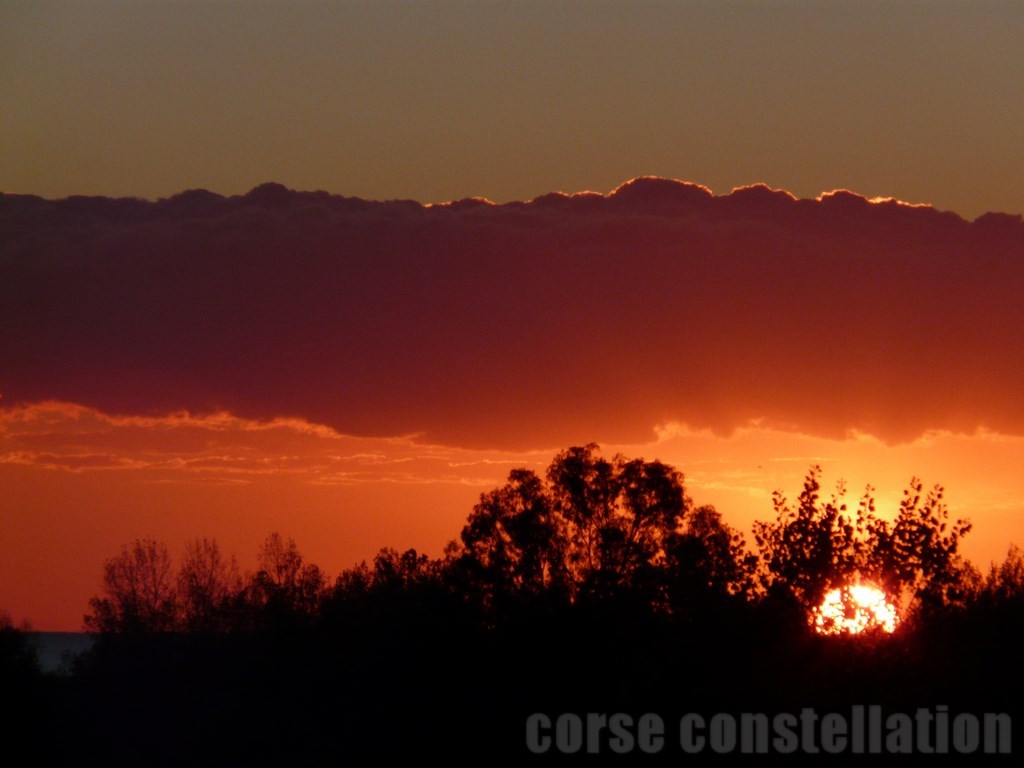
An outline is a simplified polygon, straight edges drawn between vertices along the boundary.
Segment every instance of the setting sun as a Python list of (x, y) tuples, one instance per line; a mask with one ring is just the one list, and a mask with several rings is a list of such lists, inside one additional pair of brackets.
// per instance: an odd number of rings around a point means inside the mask
[(825, 596), (822, 602), (812, 613), (812, 620), (815, 631), (824, 635), (857, 634), (878, 629), (891, 634), (899, 623), (895, 607), (887, 599), (885, 593), (876, 587), (866, 584), (857, 584), (831, 590)]

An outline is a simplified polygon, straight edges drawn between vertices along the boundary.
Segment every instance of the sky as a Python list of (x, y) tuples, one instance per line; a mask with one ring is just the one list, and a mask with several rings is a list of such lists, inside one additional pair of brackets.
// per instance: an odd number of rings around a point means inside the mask
[(506, 3), (0, 2), (0, 103), (0, 219), (0, 360), (0, 608), (42, 630), (78, 630), (107, 558), (138, 536), (161, 539), (178, 555), (195, 536), (214, 536), (248, 568), (270, 530), (294, 537), (305, 556), (335, 574), (387, 546), (439, 555), (479, 498), (520, 465), (541, 471), (565, 446), (598, 442), (606, 453), (665, 460), (684, 472), (688, 494), (742, 530), (772, 515), (771, 492), (796, 496), (809, 466), (821, 464), (826, 487), (845, 480), (851, 504), (872, 484), (884, 515), (912, 477), (943, 485), (952, 513), (975, 523), (963, 551), (982, 567), (1024, 538), (1024, 408), (1018, 395), (1024, 369), (1024, 229), (1019, 146), (1024, 135), (1024, 5), (1014, 3), (730, 2), (685, 3), (519, 2)]
[(500, 202), (529, 199), (551, 191), (609, 190), (631, 178), (648, 174), (696, 181), (720, 193), (759, 181), (806, 198), (836, 188), (930, 204), (973, 218), (989, 210), (1018, 212), (1024, 207), (1019, 182), (1020, 125), (1024, 124), (1024, 5), (1014, 2), (732, 1), (684, 2), (294, 2), (2, 1), (0, 9), (0, 139), (0, 189), (53, 197), (74, 194), (163, 197), (197, 186), (236, 195), (267, 181), (373, 199), (409, 198), (428, 203), (479, 195)]

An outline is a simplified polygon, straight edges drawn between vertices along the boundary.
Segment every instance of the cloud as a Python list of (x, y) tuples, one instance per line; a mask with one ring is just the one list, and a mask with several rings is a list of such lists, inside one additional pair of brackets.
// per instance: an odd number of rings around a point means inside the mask
[(1020, 371), (1024, 369), (1024, 317), (1018, 289), (1024, 282), (1024, 224), (1019, 216), (988, 214), (970, 223), (951, 213), (836, 190), (809, 201), (759, 184), (717, 196), (701, 185), (642, 177), (608, 193), (554, 194), (501, 206), (476, 198), (430, 207), (411, 201), (369, 201), (266, 184), (235, 198), (195, 189), (160, 201), (77, 197), (52, 201), (17, 195), (0, 195), (0, 261), (3, 265), (0, 390), (8, 407), (57, 399), (123, 417), (161, 418), (179, 412), (265, 424), (284, 418), (346, 436), (416, 435), (419, 441), (480, 448), (555, 448), (579, 441), (642, 442), (671, 421), (723, 435), (753, 422), (831, 437), (863, 432), (890, 442), (910, 441), (931, 430), (1024, 434), (1024, 403), (1019, 396)]
[(414, 442), (410, 437), (370, 438), (339, 434), (330, 428), (296, 419), (249, 420), (223, 413), (197, 415), (181, 412), (162, 417), (114, 416), (79, 405), (52, 401), (0, 409), (0, 464), (74, 473), (119, 472), (130, 478), (150, 482), (246, 483), (286, 476), (300, 483), (323, 485), (357, 485), (392, 483), (424, 485), (439, 483), (484, 486), (499, 484), (508, 465), (538, 466), (550, 457), (527, 453), (484, 454), (455, 448)]

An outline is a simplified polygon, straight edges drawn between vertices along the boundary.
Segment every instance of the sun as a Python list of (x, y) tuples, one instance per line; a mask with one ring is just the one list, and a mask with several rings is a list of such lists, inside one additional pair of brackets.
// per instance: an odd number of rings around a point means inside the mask
[(884, 592), (873, 585), (861, 583), (834, 589), (826, 594), (821, 604), (812, 610), (811, 621), (816, 632), (823, 635), (854, 635), (878, 630), (889, 634), (895, 630), (899, 620), (894, 605), (888, 601)]

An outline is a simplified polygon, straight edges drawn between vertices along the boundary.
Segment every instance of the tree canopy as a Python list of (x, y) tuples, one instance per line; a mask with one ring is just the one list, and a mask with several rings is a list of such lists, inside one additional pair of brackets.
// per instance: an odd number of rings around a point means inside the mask
[(971, 566), (958, 553), (960, 541), (972, 528), (969, 522), (959, 519), (950, 522), (949, 511), (943, 501), (943, 488), (937, 484), (925, 496), (921, 481), (913, 477), (903, 494), (898, 513), (891, 523), (877, 514), (873, 490), (869, 485), (854, 511), (847, 509), (845, 484), (839, 483), (828, 500), (821, 496), (821, 468), (816, 466), (808, 472), (801, 492), (793, 506), (781, 492), (774, 493), (775, 520), (754, 523), (755, 538), (761, 553), (761, 585), (768, 593), (787, 595), (808, 607), (818, 604), (829, 589), (860, 580), (875, 582), (888, 593), (927, 610), (934, 610), (963, 599), (974, 576)]
[(305, 561), (294, 540), (271, 532), (257, 554), (257, 572), (244, 575), (213, 539), (189, 542), (176, 574), (165, 545), (149, 539), (138, 540), (104, 563), (103, 594), (92, 599), (85, 627), (96, 632), (216, 632), (312, 624), (368, 600), (390, 600), (393, 605), (462, 606), (478, 615), (482, 626), (494, 627), (517, 616), (572, 606), (621, 606), (689, 621), (743, 605), (788, 602), (806, 615), (833, 588), (865, 581), (878, 585), (910, 614), (935, 613), (973, 599), (986, 584), (991, 593), (1019, 587), (1018, 573), (1010, 559), (986, 581), (959, 553), (960, 540), (972, 529), (968, 521), (951, 518), (940, 485), (925, 493), (920, 479), (911, 479), (895, 516), (888, 520), (878, 513), (871, 486), (851, 510), (842, 481), (830, 495), (822, 493), (820, 467), (811, 467), (798, 496), (791, 502), (780, 490), (773, 495), (774, 519), (754, 523), (754, 552), (712, 506), (696, 506), (686, 492), (683, 472), (662, 462), (622, 456), (604, 457), (595, 443), (559, 451), (542, 474), (526, 468), (513, 469), (504, 484), (480, 495), (458, 537), (437, 560), (417, 552), (382, 549), (373, 561), (343, 571), (332, 584), (319, 566)]

